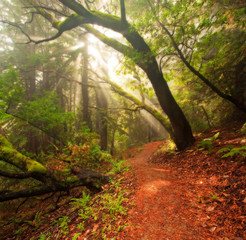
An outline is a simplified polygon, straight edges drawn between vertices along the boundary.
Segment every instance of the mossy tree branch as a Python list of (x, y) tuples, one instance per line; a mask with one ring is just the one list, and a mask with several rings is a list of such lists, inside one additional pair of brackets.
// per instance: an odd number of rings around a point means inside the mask
[(127, 92), (116, 83), (112, 81), (108, 78), (103, 78), (96, 73), (95, 71), (91, 71), (92, 73), (96, 75), (96, 77), (102, 80), (106, 83), (110, 84), (112, 90), (116, 93), (126, 98), (138, 106), (134, 107), (136, 108), (120, 108), (123, 109), (131, 111), (137, 111), (141, 109), (143, 109), (150, 113), (155, 119), (157, 119), (166, 130), (169, 134), (172, 139), (173, 134), (172, 130), (171, 125), (168, 119), (164, 117), (161, 113), (147, 104), (145, 103), (143, 103), (137, 98), (131, 94)]
[(111, 85), (111, 89), (118, 94), (128, 99), (137, 105), (137, 108), (135, 109), (139, 109), (140, 108), (145, 110), (151, 114), (155, 119), (157, 119), (166, 130), (172, 138), (173, 135), (171, 126), (168, 120), (158, 111), (147, 104), (145, 103), (143, 104), (140, 100), (129, 93), (123, 90), (119, 85), (112, 81), (108, 79), (104, 79)]
[(0, 170), (0, 176), (7, 177), (7, 178), (22, 179), (33, 177), (34, 177), (34, 173), (32, 172), (16, 172), (10, 171), (12, 172), (8, 171), (5, 171), (1, 169)]
[(0, 175), (6, 177), (10, 178), (23, 179), (31, 177), (41, 182), (42, 185), (29, 189), (18, 191), (4, 191), (0, 192), (0, 202), (6, 201), (14, 199), (33, 196), (37, 195), (41, 195), (47, 193), (61, 191), (66, 191), (72, 188), (79, 186), (85, 186), (93, 190), (100, 190), (102, 185), (106, 184), (111, 176), (107, 176), (88, 169), (81, 169), (79, 168), (75, 169), (74, 174), (68, 177), (64, 180), (56, 177), (50, 173), (48, 169), (42, 164), (21, 154), (21, 153), (14, 149), (12, 145), (4, 136), (0, 134), (0, 160), (8, 163), (11, 165), (15, 166), (22, 171), (20, 173), (3, 170), (0, 170)]
[(4, 136), (0, 134), (0, 159), (10, 164), (15, 166), (20, 169), (24, 171), (33, 172), (37, 172), (41, 174), (45, 174), (47, 173), (47, 169), (40, 163), (25, 156), (20, 153), (14, 149), (12, 145)]
[(137, 52), (132, 48), (128, 46), (123, 44), (116, 40), (108, 37), (94, 28), (88, 25), (81, 26), (90, 33), (92, 34), (107, 45), (113, 48), (117, 51), (121, 53), (126, 56), (130, 57), (131, 58), (135, 58)]

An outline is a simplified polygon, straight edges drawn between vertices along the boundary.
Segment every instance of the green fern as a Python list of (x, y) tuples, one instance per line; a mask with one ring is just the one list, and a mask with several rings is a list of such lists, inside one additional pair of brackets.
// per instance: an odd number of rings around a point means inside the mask
[(69, 216), (62, 216), (57, 220), (56, 221), (58, 224), (60, 230), (59, 235), (60, 237), (60, 235), (64, 236), (62, 235), (66, 235), (70, 232), (69, 231), (68, 225), (70, 221), (71, 221)]
[(46, 240), (46, 236), (47, 235), (44, 234), (40, 235), (38, 240)]
[(220, 133), (221, 132), (217, 132), (217, 133), (212, 136), (213, 137), (207, 138), (206, 138), (200, 141), (197, 145), (198, 149), (201, 150), (207, 150), (211, 153), (213, 149), (213, 143), (218, 137)]
[(246, 124), (245, 122), (240, 130), (242, 130), (240, 131), (246, 134)]
[(239, 155), (243, 157), (246, 157), (246, 146), (245, 146), (234, 148), (235, 147), (231, 145), (231, 146), (223, 148), (216, 152), (218, 153), (215, 154), (219, 154), (221, 153), (228, 152), (220, 157), (222, 158), (233, 157), (233, 156), (238, 155)]
[(80, 233), (78, 233), (74, 235), (72, 239), (73, 240), (77, 240), (77, 238), (80, 237), (78, 236), (82, 234)]

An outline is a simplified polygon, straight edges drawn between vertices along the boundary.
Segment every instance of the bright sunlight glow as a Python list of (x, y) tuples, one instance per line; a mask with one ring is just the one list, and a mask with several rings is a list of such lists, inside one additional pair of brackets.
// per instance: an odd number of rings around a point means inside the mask
[(84, 47), (84, 42), (79, 42), (78, 44), (72, 47), (71, 46), (71, 50), (76, 50), (80, 48)]

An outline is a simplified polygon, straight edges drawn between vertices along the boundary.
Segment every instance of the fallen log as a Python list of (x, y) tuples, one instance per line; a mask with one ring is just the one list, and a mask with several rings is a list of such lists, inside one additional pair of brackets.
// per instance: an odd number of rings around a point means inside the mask
[(39, 185), (32, 188), (28, 188), (23, 190), (0, 191), (0, 202), (7, 201), (20, 198), (24, 198), (34, 196), (41, 195), (53, 192), (64, 191), (69, 191), (69, 189), (80, 186), (84, 186), (93, 191), (100, 191), (102, 186), (108, 183), (113, 175), (105, 175), (89, 169), (84, 169), (74, 166), (71, 170), (71, 174), (67, 177), (62, 179), (49, 172), (49, 171), (45, 166), (40, 163), (21, 154), (21, 153), (14, 149), (10, 142), (2, 135), (0, 133), (0, 160), (14, 166), (21, 171), (16, 172), (0, 169), (0, 176), (17, 179), (21, 179), (32, 178), (39, 181)]

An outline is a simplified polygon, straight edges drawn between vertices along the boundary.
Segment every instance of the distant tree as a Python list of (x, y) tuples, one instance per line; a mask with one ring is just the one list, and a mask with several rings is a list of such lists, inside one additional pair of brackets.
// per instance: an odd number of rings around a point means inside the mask
[(88, 106), (89, 108), (89, 102), (88, 83), (88, 64), (89, 59), (88, 54), (88, 44), (86, 36), (84, 36), (84, 46), (82, 49), (82, 59), (83, 63), (82, 78), (82, 94), (83, 116), (83, 120), (87, 125), (90, 129), (92, 129), (90, 116)]

